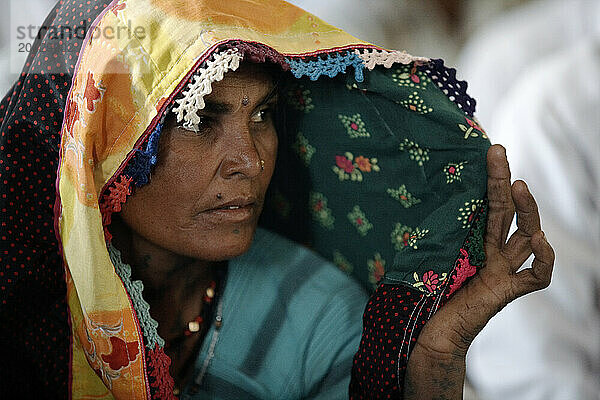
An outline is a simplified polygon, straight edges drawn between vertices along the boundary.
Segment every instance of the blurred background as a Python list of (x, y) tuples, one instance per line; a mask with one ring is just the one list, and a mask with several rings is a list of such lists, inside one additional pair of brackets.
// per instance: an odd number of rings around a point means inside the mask
[[(444, 59), (447, 66), (458, 68), (458, 78), (469, 82), (468, 93), (477, 100), (477, 117), (493, 142), (505, 144), (514, 178), (524, 179), (537, 199), (542, 217), (542, 227), (555, 249), (557, 256), (553, 281), (548, 289), (527, 296), (508, 306), (488, 324), (471, 348), (468, 358), (468, 381), (465, 399), (475, 400), (510, 399), (565, 399), (600, 399), (600, 237), (600, 0), (292, 0), (291, 2), (358, 37), (389, 49), (405, 50), (413, 55)], [(10, 6), (0, 16), (0, 93), (6, 93), (20, 72), (35, 34), (56, 0), (1, 0)]]

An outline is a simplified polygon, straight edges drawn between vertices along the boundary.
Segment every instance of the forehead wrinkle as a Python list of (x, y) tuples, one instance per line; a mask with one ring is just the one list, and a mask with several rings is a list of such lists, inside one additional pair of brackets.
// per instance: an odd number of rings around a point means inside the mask
[[(218, 91), (213, 91), (213, 93), (205, 99), (205, 105), (203, 109), (197, 111), (202, 111), (217, 114), (229, 114), (234, 112), (240, 108), (240, 105), (218, 100), (224, 97), (222, 92)], [(277, 92), (277, 86), (268, 81), (261, 83), (254, 83), (250, 85), (222, 84), (219, 89), (225, 88), (233, 88), (240, 89), (242, 94), (241, 98), (243, 98), (244, 88), (255, 87), (265, 88), (264, 93), (260, 99), (255, 103), (258, 106), (265, 104), (274, 97)], [(212, 99), (209, 97), (215, 97)]]
[(206, 100), (205, 105), (202, 111), (218, 114), (225, 114), (233, 112), (235, 107), (229, 103), (216, 101)]

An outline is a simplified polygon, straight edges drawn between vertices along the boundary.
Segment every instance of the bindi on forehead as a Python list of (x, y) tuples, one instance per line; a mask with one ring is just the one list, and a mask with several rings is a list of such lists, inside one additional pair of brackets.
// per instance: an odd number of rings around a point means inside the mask
[(222, 114), (234, 112), (242, 106), (246, 107), (251, 105), (255, 107), (260, 105), (265, 104), (275, 98), (277, 93), (276, 86), (271, 79), (262, 75), (262, 79), (244, 79), (243, 77), (237, 76), (228, 80), (226, 76), (223, 81), (213, 83), (212, 93), (205, 98), (205, 106), (202, 111), (212, 113)]

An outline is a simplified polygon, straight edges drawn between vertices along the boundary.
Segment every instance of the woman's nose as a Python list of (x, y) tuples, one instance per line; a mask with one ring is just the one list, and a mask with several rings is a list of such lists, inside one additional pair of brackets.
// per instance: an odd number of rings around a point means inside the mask
[(225, 155), (221, 164), (220, 171), (223, 178), (231, 178), (236, 176), (240, 176), (250, 178), (256, 177), (262, 171), (260, 155), (250, 132), (246, 128), (242, 133), (237, 135), (226, 142), (224, 148)]

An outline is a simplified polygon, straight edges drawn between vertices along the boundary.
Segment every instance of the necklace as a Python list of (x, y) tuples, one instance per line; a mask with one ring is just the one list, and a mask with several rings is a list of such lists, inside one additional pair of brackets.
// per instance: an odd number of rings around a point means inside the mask
[[(186, 376), (189, 369), (195, 362), (198, 351), (199, 352), (204, 340), (202, 335), (209, 332), (213, 322), (217, 333), (222, 325), (222, 304), (220, 298), (218, 302), (218, 310), (215, 310), (215, 302), (219, 298), (218, 294), (224, 286), (227, 273), (227, 267), (217, 269), (217, 279), (211, 281), (206, 289), (202, 298), (202, 307), (199, 314), (193, 319), (189, 321), (183, 329), (182, 334), (170, 340), (170, 342), (165, 344), (165, 349), (170, 348), (181, 348), (187, 338), (201, 336), (194, 346), (194, 350), (185, 362), (178, 375), (181, 377)], [(198, 391), (200, 387), (196, 382), (192, 383), (191, 392), (194, 393)], [(181, 387), (174, 387), (173, 394), (177, 396), (181, 394)], [(205, 361), (202, 368), (201, 375), (203, 376), (209, 363)], [(212, 358), (214, 348), (214, 344), (211, 340), (210, 358)]]
[[(194, 395), (199, 391), (203, 382), (204, 377), (208, 369), (210, 363), (215, 354), (214, 352), (219, 336), (220, 329), (222, 325), (223, 317), (223, 302), (221, 297), (218, 302), (216, 314), (214, 319), (215, 323), (215, 328), (213, 332), (209, 347), (208, 352), (203, 362), (200, 370), (195, 377), (189, 390), (190, 394)], [(180, 391), (176, 389), (175, 395), (179, 395)]]
[(182, 333), (170, 339), (168, 343), (165, 344), (165, 348), (176, 348), (181, 345), (183, 341), (192, 336), (202, 333), (204, 321), (207, 320), (208, 315), (212, 314), (212, 308), (211, 306), (216, 295), (217, 283), (214, 279), (209, 284), (209, 285), (205, 290), (205, 292), (202, 298), (202, 306), (199, 314), (195, 316), (192, 320), (188, 321), (184, 327), (182, 327)]

